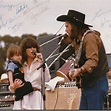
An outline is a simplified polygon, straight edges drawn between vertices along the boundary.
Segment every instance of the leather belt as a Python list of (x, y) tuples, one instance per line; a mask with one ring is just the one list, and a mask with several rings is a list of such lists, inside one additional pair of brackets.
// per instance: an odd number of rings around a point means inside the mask
[(35, 91), (39, 91), (41, 90), (35, 87), (33, 87), (33, 90)]

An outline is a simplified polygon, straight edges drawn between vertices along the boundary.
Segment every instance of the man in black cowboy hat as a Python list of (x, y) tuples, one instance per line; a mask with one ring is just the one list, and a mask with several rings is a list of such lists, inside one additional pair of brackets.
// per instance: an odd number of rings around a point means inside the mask
[(69, 77), (74, 80), (78, 78), (76, 77), (80, 77), (81, 79), (81, 88), (82, 94), (80, 104), (80, 110), (86, 110), (103, 109), (104, 107), (104, 101), (106, 96), (108, 92), (108, 82), (107, 75), (108, 69), (109, 71), (108, 64), (106, 54), (104, 47), (104, 46), (100, 37), (100, 33), (98, 31), (92, 30), (88, 27), (92, 27), (93, 26), (84, 23), (85, 19), (85, 14), (79, 12), (74, 10), (69, 10), (67, 15), (62, 15), (58, 17), (57, 16), (57, 21), (65, 22), (65, 28), (66, 26), (65, 32), (70, 36), (66, 38), (61, 42), (68, 44), (70, 43), (73, 44), (73, 52), (75, 56), (75, 62), (78, 67), (74, 72), (70, 72), (69, 70)]

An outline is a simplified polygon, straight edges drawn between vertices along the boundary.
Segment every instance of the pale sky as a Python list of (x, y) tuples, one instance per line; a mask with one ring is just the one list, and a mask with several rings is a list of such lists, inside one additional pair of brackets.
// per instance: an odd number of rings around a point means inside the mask
[[(92, 29), (96, 29), (100, 31), (102, 35), (101, 38), (102, 38), (106, 48), (106, 51), (111, 53), (111, 47), (110, 49), (111, 39), (111, 0), (0, 0), (0, 35), (2, 36), (8, 34), (14, 36), (20, 36), (23, 34), (29, 33), (30, 34), (38, 35), (45, 32), (49, 34), (55, 34), (60, 28), (63, 24), (65, 22), (62, 22), (56, 21), (56, 18), (60, 15), (66, 15), (69, 9), (79, 11), (85, 14), (86, 14), (85, 23), (93, 25), (95, 27)], [(63, 25), (63, 28), (57, 33), (59, 34), (64, 34), (65, 32), (65, 28)]]

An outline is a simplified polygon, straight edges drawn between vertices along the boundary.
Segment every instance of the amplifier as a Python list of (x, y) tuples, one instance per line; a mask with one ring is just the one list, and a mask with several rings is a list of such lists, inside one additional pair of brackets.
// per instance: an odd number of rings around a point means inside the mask
[(59, 110), (57, 109), (66, 110), (72, 109), (76, 110), (79, 109), (80, 99), (81, 93), (81, 89), (78, 89), (75, 85), (69, 84), (65, 84), (63, 85), (58, 85), (53, 92), (45, 90), (47, 91), (45, 91), (46, 95), (46, 102), (45, 100), (46, 104), (45, 102), (46, 108), (48, 110), (53, 110), (55, 109)]
[(8, 88), (9, 84), (7, 83), (0, 83), (0, 109), (12, 109), (14, 101), (14, 94), (10, 92)]

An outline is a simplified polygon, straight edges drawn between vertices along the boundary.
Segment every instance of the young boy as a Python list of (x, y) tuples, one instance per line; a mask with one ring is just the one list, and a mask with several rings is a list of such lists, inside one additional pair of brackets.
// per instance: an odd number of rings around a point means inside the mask
[(32, 92), (33, 90), (33, 88), (30, 82), (24, 80), (24, 75), (21, 63), (22, 58), (21, 54), (21, 50), (19, 46), (15, 45), (13, 45), (9, 47), (7, 51), (8, 64), (7, 65), (7, 71), (9, 79), (10, 87), (12, 89), (14, 89), (14, 81), (15, 79), (19, 79), (22, 80), (22, 84), (23, 86), (19, 88), (15, 89), (15, 101), (17, 101), (21, 99), (23, 99), (23, 105), (24, 103), (23, 108), (24, 109), (30, 109), (28, 102), (29, 102), (29, 95), (26, 95)]

